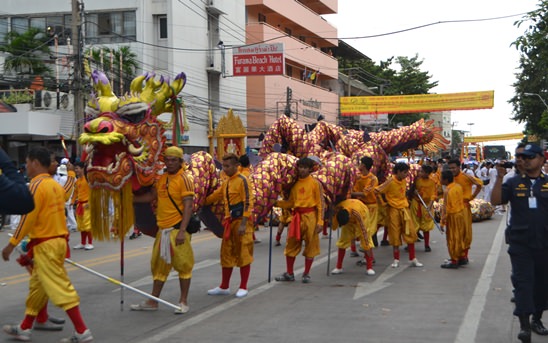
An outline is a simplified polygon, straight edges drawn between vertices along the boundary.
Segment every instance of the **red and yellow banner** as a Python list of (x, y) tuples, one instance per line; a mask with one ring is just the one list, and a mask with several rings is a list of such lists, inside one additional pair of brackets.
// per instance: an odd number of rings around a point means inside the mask
[(476, 92), (472, 92), (437, 94), (404, 95), (382, 96), (366, 96), (340, 97), (340, 103), (341, 115), (346, 116), (352, 116), (368, 114), (388, 113), (393, 114), (448, 111), (451, 110), (468, 110), (493, 108), (494, 104), (494, 91), (480, 91)]
[(509, 140), (519, 140), (523, 139), (524, 135), (523, 133), (510, 133), (508, 134), (489, 135), (481, 136), (467, 136), (463, 138), (464, 143), (475, 143), (492, 141)]

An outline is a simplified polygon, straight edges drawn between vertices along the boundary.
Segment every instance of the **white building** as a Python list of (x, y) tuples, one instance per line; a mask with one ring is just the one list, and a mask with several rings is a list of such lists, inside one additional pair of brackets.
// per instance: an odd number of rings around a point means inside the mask
[[(186, 107), (190, 127), (186, 149), (189, 153), (207, 147), (208, 110), (212, 109), (214, 126), (230, 107), (239, 115), (246, 127), (246, 78), (226, 77), (225, 71), (231, 69), (230, 56), (224, 56), (225, 47), (245, 44), (245, 0), (210, 0), (206, 1), (186, 0), (120, 0), (114, 1), (100, 0), (86, 1), (80, 0), (79, 4), (83, 7), (83, 51), (92, 48), (108, 50), (127, 45), (136, 54), (139, 67), (136, 76), (144, 72), (155, 71), (157, 75), (173, 77), (182, 71), (187, 75), (187, 83), (181, 94)], [(70, 83), (72, 78), (72, 58), (78, 50), (70, 46), (73, 18), (71, 1), (3, 0), (0, 16), (0, 42), (9, 30), (14, 30), (21, 33), (27, 31), (29, 27), (38, 27), (49, 33), (58, 35), (58, 48), (51, 47), (56, 56), (52, 57), (51, 68), (58, 72), (58, 80)], [(0, 134), (4, 145), (9, 142), (11, 156), (21, 156), (23, 152), (12, 149), (28, 147), (30, 141), (57, 140), (57, 131), (75, 140), (76, 134), (72, 105), (72, 95), (68, 93), (58, 110), (56, 101), (57, 95), (55, 87), (42, 92), (41, 97), (48, 97), (53, 100), (48, 102), (41, 101), (40, 106), (18, 107), (22, 115), (0, 116)], [(16, 81), (21, 75), (11, 75), (0, 70), (5, 87), (12, 80)], [(45, 113), (61, 120), (48, 120), (38, 127), (29, 124), (35, 120), (43, 120)], [(2, 65), (5, 56), (0, 56)]]

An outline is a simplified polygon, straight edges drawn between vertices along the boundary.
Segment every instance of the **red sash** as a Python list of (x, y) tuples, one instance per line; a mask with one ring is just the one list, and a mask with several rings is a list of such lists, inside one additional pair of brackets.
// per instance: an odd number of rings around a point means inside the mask
[(83, 216), (84, 214), (84, 205), (88, 202), (86, 201), (81, 202), (79, 201), (77, 205), (76, 210), (75, 212), (77, 216)]
[[(22, 266), (27, 266), (32, 265), (33, 253), (33, 248), (37, 245), (51, 239), (61, 238), (65, 238), (68, 243), (69, 235), (60, 235), (58, 236), (49, 237), (41, 238), (36, 238), (32, 239), (27, 243), (26, 248), (28, 249), (26, 254), (19, 257), (16, 261)], [(66, 258), (70, 258), (70, 249), (67, 243)]]
[(224, 229), (223, 238), (224, 240), (228, 240), (230, 239), (231, 231), (231, 225), (232, 219), (229, 215), (228, 217), (225, 217), (222, 224), (223, 224)]
[(308, 213), (315, 211), (316, 207), (311, 207), (309, 208), (295, 208), (293, 211), (293, 217), (289, 226), (288, 237), (294, 237), (298, 240), (301, 240), (301, 214)]

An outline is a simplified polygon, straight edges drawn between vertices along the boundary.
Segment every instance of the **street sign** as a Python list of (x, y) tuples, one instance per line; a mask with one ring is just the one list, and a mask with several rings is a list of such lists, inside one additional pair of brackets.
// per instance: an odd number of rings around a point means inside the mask
[(256, 44), (233, 48), (233, 76), (273, 75), (283, 75), (285, 70), (285, 63), (283, 43), (276, 43), (274, 44)]

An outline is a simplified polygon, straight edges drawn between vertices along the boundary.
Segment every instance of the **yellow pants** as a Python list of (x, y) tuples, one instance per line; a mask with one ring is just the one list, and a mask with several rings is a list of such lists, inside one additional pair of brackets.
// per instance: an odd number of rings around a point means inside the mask
[(377, 229), (378, 222), (379, 216), (379, 208), (377, 204), (376, 203), (374, 204), (366, 204), (367, 208), (368, 208), (369, 214), (366, 222), (366, 226), (369, 234), (371, 236), (376, 233)]
[(190, 279), (192, 276), (192, 272), (194, 264), (194, 259), (193, 250), (191, 244), (191, 235), (185, 232), (186, 238), (185, 243), (177, 246), (175, 243), (175, 239), (180, 230), (172, 230), (170, 233), (170, 242), (172, 251), (171, 264), (166, 263), (164, 259), (160, 257), (160, 245), (162, 230), (159, 230), (155, 238), (151, 259), (151, 268), (153, 279), (164, 282), (166, 281), (172, 269), (175, 269), (179, 274), (179, 279)]
[(464, 217), (464, 228), (463, 237), (464, 241), (465, 249), (470, 249), (471, 246), (473, 233), (472, 232), (472, 214), (470, 205), (467, 200), (466, 202), (465, 200)]
[(410, 210), (414, 224), (417, 230), (428, 231), (433, 230), (434, 226), (434, 221), (427, 212), (427, 210), (417, 199), (412, 199), (410, 206)]
[(61, 308), (65, 311), (79, 305), (80, 299), (69, 278), (64, 265), (64, 260), (66, 255), (67, 241), (63, 238), (54, 238), (43, 242), (33, 247), (34, 263), (32, 274), (29, 283), (29, 292), (26, 301), (26, 315), (36, 316), (45, 305), (49, 298), (54, 305)]
[[(92, 227), (91, 226), (91, 215), (89, 207), (85, 207), (83, 215), (76, 215), (77, 229), (81, 232), (87, 232), (91, 231)], [(85, 206), (88, 204), (84, 205)]]
[(319, 234), (315, 232), (317, 223), (316, 216), (316, 211), (306, 213), (301, 213), (301, 237), (300, 241), (293, 237), (288, 236), (286, 246), (284, 252), (285, 255), (291, 257), (295, 257), (301, 252), (303, 240), (305, 244), (303, 255), (307, 258), (312, 258), (320, 254)]
[(372, 236), (369, 229), (365, 237), (359, 225), (352, 224), (348, 224), (341, 227), (341, 234), (336, 244), (338, 248), (345, 249), (350, 248), (351, 243), (355, 238), (359, 238), (360, 245), (363, 250), (370, 250), (373, 246)]
[(241, 223), (241, 219), (232, 221), (230, 229), (231, 229), (230, 237), (228, 240), (222, 239), (220, 254), (221, 266), (226, 268), (241, 267), (251, 264), (253, 261), (254, 242), (253, 237), (254, 228), (253, 221), (250, 217), (246, 224), (245, 234), (241, 236), (238, 232)]
[(408, 208), (403, 208), (399, 209), (388, 206), (387, 209), (387, 215), (388, 233), (389, 241), (391, 245), (397, 247), (402, 245), (402, 237), (404, 242), (408, 244), (415, 243), (417, 239), (417, 234), (416, 229), (412, 221)]
[(446, 235), (448, 251), (451, 259), (457, 261), (462, 257), (465, 248), (464, 237), (464, 214), (465, 210), (455, 213), (447, 214), (446, 225)]

